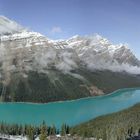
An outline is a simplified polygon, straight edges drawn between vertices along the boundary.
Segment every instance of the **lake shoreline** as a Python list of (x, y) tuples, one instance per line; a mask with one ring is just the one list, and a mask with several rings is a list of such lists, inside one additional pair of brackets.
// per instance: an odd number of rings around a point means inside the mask
[(8, 123), (29, 124), (39, 125), (43, 120), (49, 125), (53, 125), (54, 123), (57, 128), (58, 128), (64, 123), (68, 124), (69, 126), (73, 126), (100, 116), (120, 111), (121, 110), (126, 109), (140, 102), (140, 88), (123, 88), (125, 89), (120, 89), (113, 92), (109, 94), (102, 96), (88, 97), (80, 99), (70, 101), (66, 101), (52, 102), (45, 104), (34, 103), (14, 102), (7, 102), (9, 103), (1, 102), (0, 105), (0, 109), (1, 113), (0, 120)]
[(89, 96), (76, 99), (68, 100), (54, 101), (46, 103), (44, 103), (38, 102), (40, 103), (36, 102), (0, 102), (0, 104), (4, 103), (7, 104), (11, 104), (9, 103), (13, 104), (12, 103), (27, 104), (40, 105), (44, 105), (44, 104), (48, 105), (49, 104), (53, 104), (67, 102), (72, 102), (76, 101), (83, 100), (91, 98), (99, 98), (107, 96), (109, 96), (116, 93), (117, 92), (127, 90), (139, 90), (140, 88), (140, 87), (135, 87), (131, 88), (126, 88), (118, 89), (114, 91), (103, 95), (93, 96)]

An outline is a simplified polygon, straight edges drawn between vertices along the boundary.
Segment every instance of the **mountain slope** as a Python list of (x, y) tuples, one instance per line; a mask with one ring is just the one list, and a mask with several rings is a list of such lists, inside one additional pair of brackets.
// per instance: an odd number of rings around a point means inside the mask
[(72, 135), (78, 135), (88, 137), (92, 137), (101, 138), (104, 140), (116, 140), (118, 139), (123, 140), (138, 134), (139, 132), (140, 134), (140, 104), (138, 104), (128, 109), (115, 113), (99, 117), (97, 117), (97, 118), (82, 124), (72, 128), (71, 131)]
[[(121, 88), (138, 87), (140, 86), (140, 76), (132, 75), (129, 74), (124, 72), (125, 73), (118, 73), (120, 72), (115, 73), (110, 71), (99, 71), (91, 72), (84, 69), (80, 69), (74, 72), (75, 75), (69, 74), (65, 74), (60, 71), (52, 69), (50, 69), (47, 74), (30, 71), (31, 72), (27, 73), (28, 77), (23, 78), (22, 76), (17, 73), (16, 73), (11, 76), (11, 80), (8, 85), (4, 86), (5, 88), (6, 86), (6, 91), (3, 91), (3, 84), (0, 85), (1, 94), (2, 94), (1, 99), (4, 101), (11, 101), (42, 102), (58, 101), (76, 99), (89, 96), (94, 96), (106, 94), (114, 91)], [(83, 77), (81, 78), (80, 76), (79, 78), (79, 74)]]
[(107, 39), (100, 36), (100, 35), (97, 35), (93, 36), (87, 36), (85, 37), (75, 36), (68, 40), (67, 41), (70, 47), (75, 49), (81, 60), (87, 64), (87, 66), (99, 69), (100, 68), (104, 69), (108, 69), (110, 68), (106, 68), (110, 65), (117, 65), (128, 64), (132, 66), (140, 66), (140, 62), (131, 51), (127, 46), (121, 44), (119, 45), (114, 45), (107, 40)]
[(129, 48), (123, 45), (114, 45), (104, 38), (98, 35), (81, 37), (82, 36), (75, 36), (69, 39), (65, 40), (52, 40), (44, 36), (39, 33), (33, 32), (28, 31), (15, 22), (8, 19), (0, 15), (0, 72), (1, 100), (8, 101), (23, 101), (42, 102), (46, 102), (60, 100), (75, 99), (83, 97), (105, 94), (121, 88), (136, 87), (140, 86), (140, 62), (131, 51)]

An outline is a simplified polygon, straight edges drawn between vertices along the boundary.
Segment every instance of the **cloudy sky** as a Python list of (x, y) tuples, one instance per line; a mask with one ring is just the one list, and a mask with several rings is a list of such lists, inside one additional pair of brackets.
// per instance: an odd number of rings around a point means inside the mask
[(128, 43), (130, 48), (134, 51), (136, 55), (140, 58), (140, 0), (0, 0), (0, 15), (3, 15), (16, 21), (22, 25), (29, 28), (31, 30), (39, 32), (49, 37), (54, 39), (63, 38), (67, 38), (72, 36), (76, 34), (83, 35), (91, 35), (97, 33), (107, 38), (114, 43)]

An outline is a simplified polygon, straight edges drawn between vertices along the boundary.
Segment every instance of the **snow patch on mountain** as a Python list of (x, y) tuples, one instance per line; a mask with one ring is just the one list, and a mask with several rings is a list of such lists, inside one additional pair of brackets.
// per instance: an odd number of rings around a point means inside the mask
[(0, 37), (1, 41), (10, 41), (11, 39), (11, 41), (20, 39), (24, 39), (34, 37), (34, 39), (37, 37), (41, 37), (44, 35), (40, 35), (42, 34), (35, 32), (31, 32), (23, 31), (20, 33), (16, 33), (9, 35), (4, 35)]

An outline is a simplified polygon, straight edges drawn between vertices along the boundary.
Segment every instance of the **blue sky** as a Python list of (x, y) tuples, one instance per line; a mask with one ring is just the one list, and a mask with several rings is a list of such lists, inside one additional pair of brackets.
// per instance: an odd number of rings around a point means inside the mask
[(91, 35), (97, 33), (107, 38), (112, 42), (117, 44), (122, 43), (128, 43), (130, 48), (135, 52), (136, 56), (140, 57), (140, 0), (0, 0), (0, 14), (12, 19), (24, 26), (29, 28), (31, 30), (39, 32), (49, 37), (54, 39), (63, 38), (67, 38), (72, 36), (76, 34), (83, 35)]

